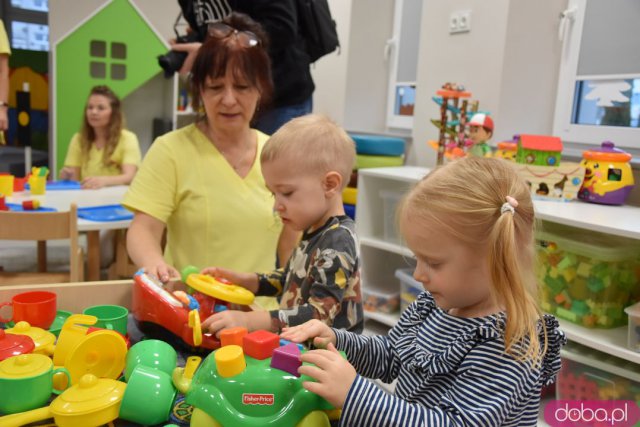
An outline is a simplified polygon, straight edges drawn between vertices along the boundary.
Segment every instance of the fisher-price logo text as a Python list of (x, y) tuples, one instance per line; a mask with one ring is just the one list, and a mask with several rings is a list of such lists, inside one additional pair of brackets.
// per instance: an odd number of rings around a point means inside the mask
[(588, 400), (557, 400), (548, 403), (545, 407), (544, 416), (546, 422), (553, 427), (630, 427), (635, 425), (640, 418), (640, 409), (635, 401), (615, 400), (604, 401)]
[(242, 396), (242, 400), (244, 405), (274, 405), (274, 394), (254, 394), (244, 393)]

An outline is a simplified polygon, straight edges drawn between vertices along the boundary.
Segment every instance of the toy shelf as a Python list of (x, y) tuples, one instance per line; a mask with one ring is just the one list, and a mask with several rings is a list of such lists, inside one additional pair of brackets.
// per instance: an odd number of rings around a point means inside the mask
[(608, 206), (589, 203), (575, 202), (563, 202), (536, 200), (534, 202), (537, 217), (540, 219), (589, 230), (640, 240), (640, 208), (629, 206)]
[(593, 329), (585, 328), (565, 320), (558, 319), (561, 327), (569, 340), (600, 351), (635, 363), (640, 365), (640, 353), (627, 348), (627, 338), (628, 326), (609, 329)]
[[(391, 229), (396, 226), (395, 219), (395, 206), (389, 206), (396, 200), (387, 196), (392, 193), (403, 194), (430, 171), (426, 168), (405, 166), (397, 167), (366, 169), (359, 169), (356, 225), (361, 248), (362, 284), (364, 288), (386, 292), (399, 290), (400, 284), (393, 274), (397, 268), (406, 268), (412, 261), (411, 252)], [(640, 240), (640, 208), (628, 206), (608, 206), (578, 202), (567, 202), (535, 200), (534, 204), (537, 217), (543, 220), (580, 228), (586, 231), (595, 231)], [(635, 363), (640, 364), (640, 354), (627, 348), (627, 327), (611, 329), (588, 329), (566, 321), (560, 320), (561, 325), (569, 340)], [(399, 313), (389, 314), (365, 311), (365, 317), (388, 326), (394, 326), (399, 318)]]

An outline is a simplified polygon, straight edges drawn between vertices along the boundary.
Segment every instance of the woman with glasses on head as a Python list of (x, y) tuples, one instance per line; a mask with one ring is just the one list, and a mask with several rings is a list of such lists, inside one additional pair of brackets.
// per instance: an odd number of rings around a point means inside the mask
[[(187, 21), (192, 31), (197, 34), (200, 41), (205, 38), (208, 23), (218, 21), (233, 11), (246, 14), (262, 26), (269, 37), (270, 43), (268, 52), (271, 62), (271, 70), (274, 86), (274, 93), (268, 108), (263, 108), (260, 115), (255, 119), (254, 127), (269, 135), (273, 134), (282, 125), (292, 119), (312, 112), (315, 85), (310, 70), (310, 58), (306, 48), (306, 41), (301, 31), (301, 23), (298, 18), (298, 0), (198, 0), (178, 0), (184, 17)], [(199, 47), (200, 42), (172, 44), (172, 50), (188, 54), (179, 72), (184, 74), (190, 71), (192, 62)]]
[(124, 129), (124, 119), (119, 98), (108, 86), (100, 85), (92, 88), (86, 104), (81, 131), (73, 136), (68, 149), (64, 165), (60, 172), (60, 178), (64, 180), (82, 181), (82, 188), (93, 189), (98, 189), (106, 186), (127, 185), (131, 183), (140, 163), (141, 155), (138, 139), (134, 133)]
[[(216, 265), (247, 271), (268, 271), (275, 265), (276, 246), (283, 261), (295, 245), (295, 233), (284, 234), (278, 245), (283, 225), (273, 212), (273, 200), (262, 176), (259, 157), (268, 136), (250, 127), (256, 111), (268, 102), (272, 92), (269, 58), (267, 54), (266, 39), (260, 26), (245, 15), (233, 13), (222, 22), (210, 26), (207, 38), (200, 49), (191, 69), (191, 87), (195, 111), (203, 111), (196, 123), (159, 137), (150, 148), (138, 174), (125, 197), (123, 204), (136, 212), (128, 234), (127, 245), (130, 256), (136, 264), (165, 282), (187, 265), (205, 266)], [(165, 229), (167, 233), (167, 244), (163, 254), (161, 243)]]

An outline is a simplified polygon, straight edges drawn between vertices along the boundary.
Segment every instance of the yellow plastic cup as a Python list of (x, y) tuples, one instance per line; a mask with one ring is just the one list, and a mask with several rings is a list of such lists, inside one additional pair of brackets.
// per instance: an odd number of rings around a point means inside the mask
[(46, 190), (46, 176), (37, 176), (31, 175), (28, 180), (30, 187), (30, 191), (32, 195), (44, 195)]
[(1, 194), (7, 197), (12, 195), (14, 186), (14, 176), (9, 174), (1, 174), (0, 177), (0, 194)]

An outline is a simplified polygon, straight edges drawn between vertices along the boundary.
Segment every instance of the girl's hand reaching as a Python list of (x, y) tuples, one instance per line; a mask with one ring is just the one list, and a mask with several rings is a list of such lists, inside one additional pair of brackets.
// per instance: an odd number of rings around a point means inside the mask
[(82, 189), (99, 189), (108, 186), (108, 177), (100, 176), (94, 177), (88, 177), (82, 180)]
[(280, 337), (286, 340), (298, 343), (305, 342), (310, 339), (313, 339), (314, 346), (318, 348), (326, 348), (329, 343), (333, 344), (335, 347), (336, 339), (335, 333), (329, 326), (322, 322), (316, 319), (314, 319), (297, 326), (285, 328), (284, 327)]
[(307, 390), (317, 394), (339, 409), (343, 407), (349, 391), (357, 375), (355, 368), (337, 351), (333, 343), (329, 343), (326, 350), (312, 350), (302, 354), (301, 357), (302, 362), (311, 363), (316, 366), (308, 365), (304, 365), (299, 368), (298, 372), (302, 375), (307, 375), (318, 382), (304, 381), (302, 386)]

